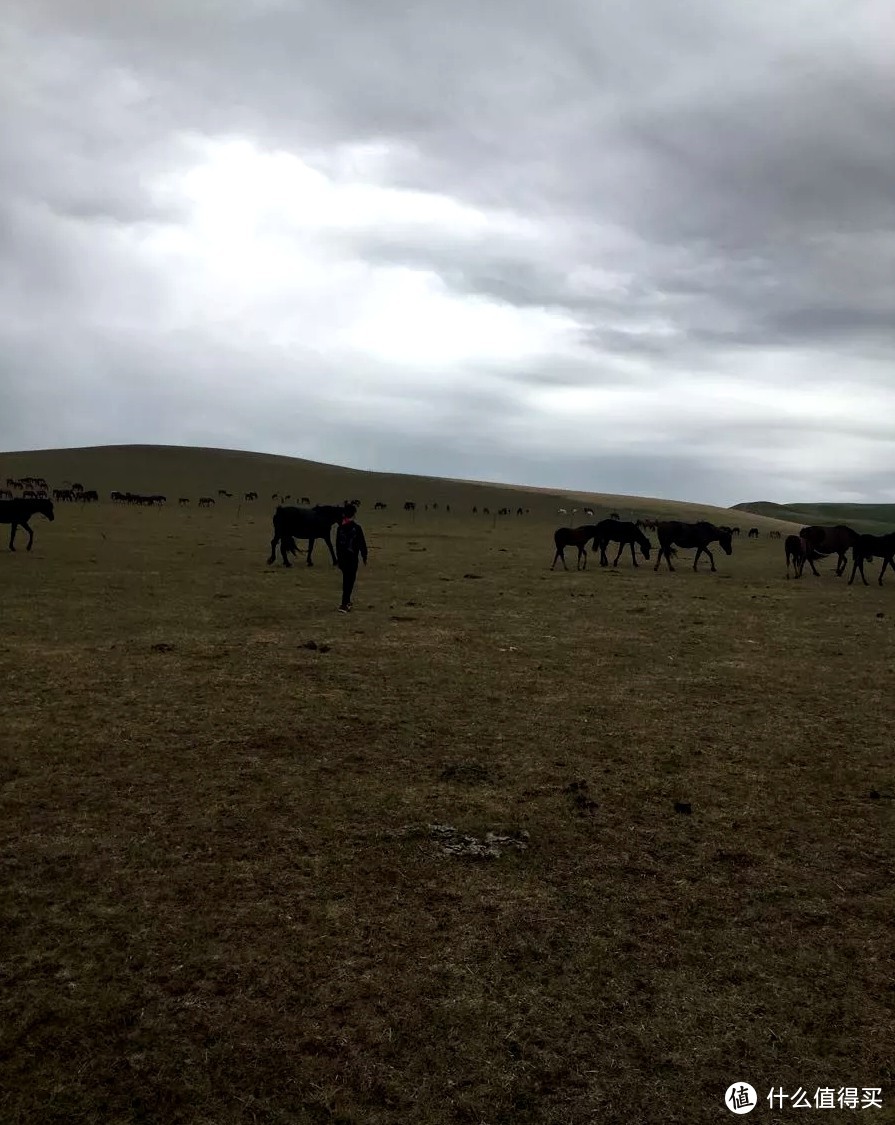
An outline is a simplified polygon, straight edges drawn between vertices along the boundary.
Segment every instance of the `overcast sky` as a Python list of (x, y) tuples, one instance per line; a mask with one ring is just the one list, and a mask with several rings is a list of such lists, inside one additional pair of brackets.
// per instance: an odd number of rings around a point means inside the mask
[(482, 0), (68, 0), (5, 0), (0, 39), (0, 449), (138, 442), (221, 446), (301, 456), (355, 467), (726, 503), (748, 500), (895, 500), (895, 7), (890, 0)]

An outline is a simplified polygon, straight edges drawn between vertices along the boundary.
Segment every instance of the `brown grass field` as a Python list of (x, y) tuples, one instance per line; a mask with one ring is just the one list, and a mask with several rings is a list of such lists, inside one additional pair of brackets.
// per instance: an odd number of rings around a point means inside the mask
[[(3, 685), (0, 1119), (2, 1123), (334, 1123), (358, 1125), (705, 1123), (731, 1120), (723, 1095), (733, 1081), (751, 1082), (761, 1101), (750, 1121), (802, 1120), (798, 1109), (769, 1110), (770, 1088), (881, 1087), (883, 1110), (824, 1110), (821, 1121), (895, 1122), (895, 1029), (893, 680), (895, 583), (847, 586), (825, 561), (821, 577), (787, 581), (782, 544), (766, 537), (776, 522), (738, 512), (744, 533), (715, 573), (693, 573), (685, 551), (674, 574), (629, 564), (550, 573), (558, 494), (392, 477), (223, 452), (121, 448), (0, 455), (0, 477), (31, 471), (100, 489), (166, 491), (167, 510), (57, 504), (54, 524), (36, 516), (33, 552), (0, 550)], [(360, 571), (352, 616), (338, 615), (339, 577), (318, 543), (314, 568), (266, 566), (275, 488), (325, 501), (360, 496), (371, 564)], [(432, 825), (510, 837), (490, 859), (449, 852)], [(219, 488), (260, 491), (260, 501), (196, 511), (196, 497)], [(530, 506), (529, 517), (473, 518), (474, 502)], [(691, 506), (631, 500), (626, 513), (695, 515)], [(452, 514), (398, 511), (404, 498), (452, 504)]]

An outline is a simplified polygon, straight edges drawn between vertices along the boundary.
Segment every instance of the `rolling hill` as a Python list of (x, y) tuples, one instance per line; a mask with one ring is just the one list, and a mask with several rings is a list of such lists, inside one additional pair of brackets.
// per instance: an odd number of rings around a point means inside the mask
[(804, 525), (809, 524), (846, 524), (858, 530), (873, 534), (891, 531), (895, 526), (895, 504), (829, 503), (794, 503), (782, 505), (766, 501), (739, 503), (731, 509), (774, 520)]
[[(558, 507), (593, 507), (598, 517), (617, 510), (622, 518), (654, 517), (703, 518), (727, 524), (736, 520), (733, 509), (661, 499), (410, 475), (365, 471), (271, 454), (221, 449), (152, 445), (112, 445), (0, 453), (0, 486), (10, 477), (42, 476), (53, 489), (77, 481), (98, 491), (102, 500), (113, 490), (166, 494), (170, 502), (184, 495), (195, 502), (200, 495), (217, 496), (219, 488), (232, 493), (234, 505), (248, 490), (259, 493), (259, 504), (272, 503), (274, 496), (290, 494), (295, 501), (306, 495), (313, 502), (329, 502), (358, 497), (366, 510), (381, 500), (393, 510), (412, 499), (421, 510), (426, 504), (451, 505), (455, 511), (469, 512), (473, 505), (491, 508), (527, 506), (535, 517), (555, 519)], [(783, 529), (802, 518), (762, 512), (754, 513), (754, 523), (764, 530)]]

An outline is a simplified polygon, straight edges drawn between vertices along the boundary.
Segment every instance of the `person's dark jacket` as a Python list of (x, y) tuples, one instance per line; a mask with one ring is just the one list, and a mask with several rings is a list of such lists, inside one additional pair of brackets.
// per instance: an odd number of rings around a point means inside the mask
[(336, 555), (340, 566), (344, 563), (356, 567), (358, 563), (358, 555), (362, 557), (365, 564), (367, 563), (367, 547), (363, 530), (360, 525), (353, 521), (341, 523), (336, 536)]

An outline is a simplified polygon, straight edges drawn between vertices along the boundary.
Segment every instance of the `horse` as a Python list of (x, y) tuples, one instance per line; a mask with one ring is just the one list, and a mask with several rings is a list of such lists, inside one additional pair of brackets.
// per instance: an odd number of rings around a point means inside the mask
[(755, 539), (759, 538), (759, 529), (755, 527), (749, 529), (748, 538), (751, 539), (755, 538)]
[(288, 553), (297, 554), (295, 538), (308, 540), (307, 566), (312, 566), (312, 551), (316, 539), (322, 539), (329, 549), (334, 565), (338, 565), (330, 534), (331, 527), (344, 517), (345, 505), (317, 505), (312, 508), (278, 506), (273, 517), (274, 536), (271, 542), (271, 554), (267, 561), (269, 566), (275, 562), (277, 544), (279, 543), (283, 565), (289, 568)]
[(554, 570), (557, 559), (563, 562), (564, 569), (568, 569), (565, 562), (564, 551), (566, 546), (576, 546), (578, 551), (577, 568), (581, 570), (583, 558), (583, 568), (586, 569), (587, 554), (585, 549), (589, 541), (594, 538), (598, 527), (594, 525), (584, 525), (576, 528), (562, 527), (557, 529), (554, 534), (554, 540), (556, 551), (550, 570)]
[(796, 535), (789, 535), (784, 542), (787, 566), (787, 578), (789, 578), (790, 563), (792, 563), (795, 578), (800, 578), (806, 561), (818, 559), (822, 557), (812, 550), (806, 540)]
[(858, 534), (853, 545), (853, 568), (848, 582), (849, 586), (853, 583), (856, 572), (860, 572), (863, 583), (868, 585), (864, 572), (863, 565), (864, 561), (872, 561), (874, 557), (882, 558), (883, 564), (878, 579), (879, 586), (883, 585), (883, 576), (888, 566), (895, 572), (895, 531), (881, 536), (866, 534)]
[(617, 566), (626, 545), (630, 547), (633, 566), (638, 567), (634, 547), (635, 543), (639, 546), (646, 561), (650, 558), (651, 543), (634, 522), (625, 522), (610, 518), (601, 521), (596, 525), (594, 543), (599, 545), (601, 555), (600, 565), (604, 567), (608, 565), (606, 547), (610, 541), (619, 543), (619, 549), (612, 566)]
[(26, 550), (31, 552), (34, 534), (28, 522), (32, 515), (43, 514), (50, 522), (54, 522), (54, 509), (53, 502), (47, 499), (24, 500), (19, 498), (0, 501), (0, 523), (12, 524), (9, 543), (9, 551), (15, 551), (14, 542), (16, 533), (19, 526), (28, 532), (29, 538)]
[[(843, 574), (847, 564), (847, 551), (853, 548), (859, 533), (845, 525), (825, 526), (819, 525), (811, 525), (801, 528), (799, 536), (806, 540), (818, 557), (834, 553), (838, 555), (836, 573), (837, 578)], [(807, 560), (815, 576), (820, 576), (814, 565), (814, 560), (809, 556)]]
[(706, 554), (710, 561), (712, 571), (716, 570), (713, 557), (708, 545), (716, 541), (728, 557), (732, 554), (732, 533), (730, 528), (717, 526), (705, 521), (698, 521), (694, 523), (684, 523), (680, 521), (658, 521), (657, 530), (660, 546), (654, 571), (658, 570), (663, 554), (670, 571), (674, 570), (670, 560), (670, 552), (673, 544), (683, 548), (697, 548), (692, 569), (696, 571), (699, 558), (702, 553)]

